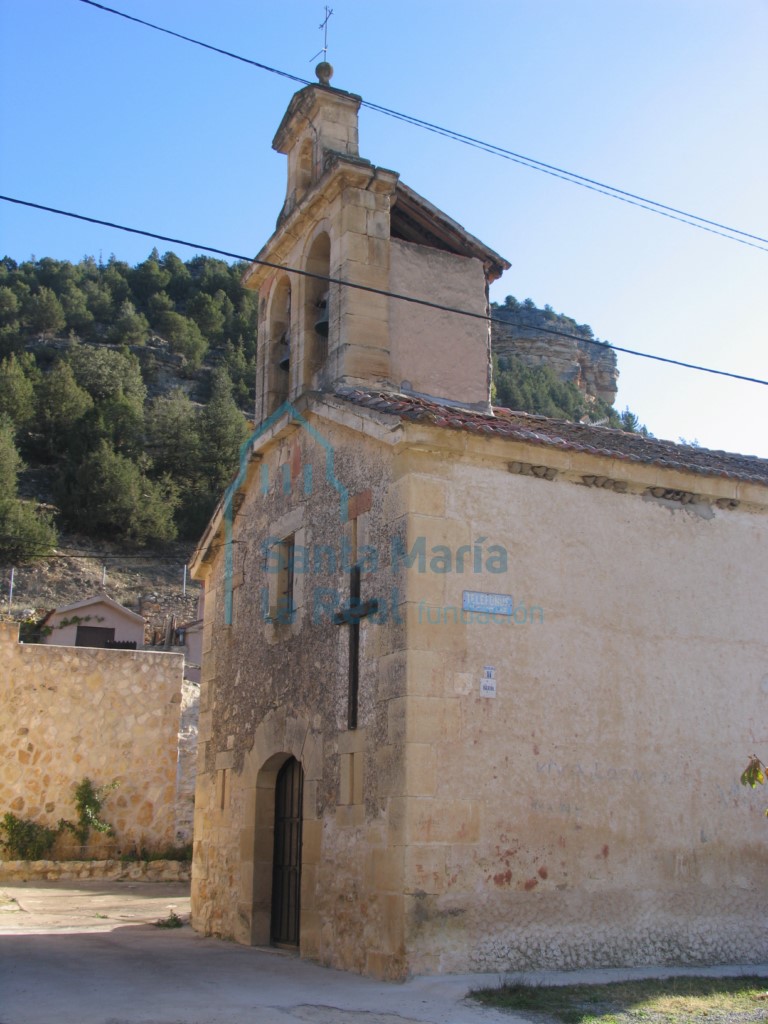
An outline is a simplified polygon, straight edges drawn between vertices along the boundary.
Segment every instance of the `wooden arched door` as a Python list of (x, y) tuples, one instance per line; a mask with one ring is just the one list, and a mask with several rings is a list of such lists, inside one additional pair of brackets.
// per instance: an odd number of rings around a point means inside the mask
[(299, 946), (302, 822), (302, 805), (303, 773), (301, 765), (294, 757), (287, 760), (278, 773), (275, 789), (274, 840), (271, 921), (271, 941), (274, 945), (287, 946)]

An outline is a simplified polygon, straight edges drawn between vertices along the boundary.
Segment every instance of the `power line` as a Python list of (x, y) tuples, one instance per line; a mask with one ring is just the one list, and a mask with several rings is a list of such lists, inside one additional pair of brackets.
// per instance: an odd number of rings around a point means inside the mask
[(307, 80), (258, 62), (235, 53), (212, 45), (123, 12), (91, 0), (80, 0), (84, 3), (108, 13), (116, 15), (125, 19), (212, 51), (296, 82), (305, 85), (311, 84)]
[[(509, 326), (511, 321), (456, 307), (449, 306), (429, 300), (406, 295), (298, 268), (276, 263), (213, 247), (64, 210), (0, 194), (2, 201), (141, 236), (244, 262), (252, 263), (272, 269), (345, 287), (466, 317)], [(535, 327), (541, 333), (578, 340), (582, 343), (662, 363), (756, 384), (768, 386), (768, 380), (743, 375), (631, 349), (592, 339), (578, 337), (573, 334), (551, 328)], [(519, 322), (517, 326), (528, 327)]]
[[(768, 252), (768, 239), (639, 195), (476, 138), (363, 99), (362, 105), (367, 108), (469, 146), (608, 197), (745, 245)], [(87, 5), (244, 63), (303, 85), (313, 84), (308, 80), (129, 14), (93, 0), (79, 0)]]
[[(453, 140), (548, 175), (627, 204), (747, 246), (768, 252), (768, 245), (758, 245), (757, 241), (768, 243), (768, 239), (725, 226), (691, 213), (686, 212), (596, 181), (505, 149), (417, 119), (363, 101), (364, 105)], [(750, 237), (756, 242), (749, 242)]]
[[(183, 566), (184, 562), (177, 557), (157, 555), (150, 558), (147, 554), (136, 555), (132, 554), (113, 555), (78, 553), (71, 553), (66, 551), (59, 550), (45, 555), (49, 559), (80, 559), (94, 561), (100, 566), (109, 561), (120, 563), (128, 561), (137, 561), (138, 565), (153, 566), (159, 562), (163, 562)], [(18, 540), (18, 535), (4, 534), (0, 536), (0, 540), (5, 542)], [(3, 572), (10, 567), (2, 567)]]
[[(734, 234), (768, 244), (768, 238), (752, 234), (638, 195), (518, 153), (507, 149), (422, 120), (363, 100), (363, 105), (417, 126), (513, 161), (592, 190), (662, 215), (667, 215), (691, 226), (709, 230), (702, 225), (709, 225), (715, 234), (721, 234), (729, 239)], [(753, 246), (767, 251), (763, 246)]]

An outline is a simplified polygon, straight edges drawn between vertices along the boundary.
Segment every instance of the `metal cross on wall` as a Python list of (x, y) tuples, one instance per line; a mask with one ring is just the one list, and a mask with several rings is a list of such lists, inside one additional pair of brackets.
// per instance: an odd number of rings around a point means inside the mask
[(333, 622), (338, 625), (349, 625), (348, 710), (348, 730), (357, 729), (358, 710), (360, 629), (360, 620), (378, 611), (379, 603), (376, 599), (361, 602), (361, 569), (359, 563), (350, 567), (350, 593), (348, 605), (340, 609), (334, 616)]

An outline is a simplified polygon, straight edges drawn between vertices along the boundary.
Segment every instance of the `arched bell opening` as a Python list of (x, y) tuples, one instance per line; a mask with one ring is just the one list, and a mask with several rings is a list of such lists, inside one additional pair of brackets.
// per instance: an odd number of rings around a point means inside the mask
[(269, 326), (270, 350), (269, 365), (267, 369), (270, 383), (270, 412), (274, 410), (289, 398), (291, 359), (291, 288), (290, 281), (286, 275), (276, 284), (271, 301)]
[(327, 279), (330, 275), (330, 239), (327, 233), (323, 232), (314, 239), (307, 258), (305, 268), (310, 273), (319, 276), (306, 278), (305, 319), (305, 330), (306, 346), (304, 378), (307, 386), (311, 387), (315, 377), (322, 369), (327, 358), (332, 315), (330, 288)]

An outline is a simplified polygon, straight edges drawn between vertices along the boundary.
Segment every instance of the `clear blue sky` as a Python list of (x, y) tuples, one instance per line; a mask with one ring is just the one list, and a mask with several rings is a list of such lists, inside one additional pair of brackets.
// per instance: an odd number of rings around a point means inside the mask
[[(332, 83), (377, 103), (768, 238), (768, 0), (488, 0), (481, 4), (441, 0), (332, 0), (328, 57), (337, 69)], [(297, 84), (93, 9), (78, 0), (0, 0), (0, 192), (246, 254), (255, 254), (273, 231), (285, 188), (285, 161), (269, 145)], [(361, 156), (400, 172), (402, 179), (511, 261), (513, 267), (494, 287), (492, 298), (531, 297), (573, 317), (615, 344), (768, 379), (765, 300), (768, 254), (667, 220), (363, 109), (360, 118)], [(767, 387), (724, 380), (621, 355), (618, 407), (630, 406), (656, 435), (768, 457)], [(116, 0), (112, 6), (307, 79), (312, 78), (324, 4), (300, 0)], [(0, 203), (0, 251), (16, 259), (114, 254), (132, 263), (146, 258), (153, 242)], [(195, 251), (174, 247), (184, 259)]]

